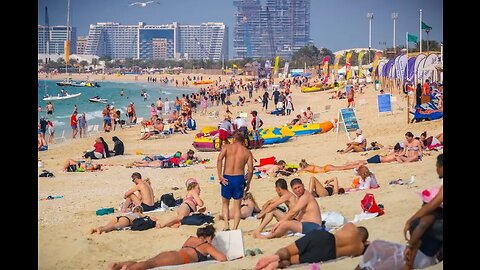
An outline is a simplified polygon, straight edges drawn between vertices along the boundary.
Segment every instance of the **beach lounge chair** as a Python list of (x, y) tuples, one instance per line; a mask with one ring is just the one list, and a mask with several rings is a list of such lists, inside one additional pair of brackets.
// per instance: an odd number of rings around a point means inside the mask
[(60, 139), (64, 141), (64, 142), (68, 140), (66, 139), (65, 134), (65, 130), (62, 131), (62, 136), (58, 137), (60, 138), (55, 138), (56, 140), (60, 140)]
[(409, 112), (412, 113), (414, 115), (413, 120), (412, 118), (411, 123), (418, 122), (425, 120), (429, 121), (431, 120), (435, 120), (439, 119), (443, 117), (443, 112), (421, 113), (425, 110), (420, 106), (416, 106), (414, 112)]

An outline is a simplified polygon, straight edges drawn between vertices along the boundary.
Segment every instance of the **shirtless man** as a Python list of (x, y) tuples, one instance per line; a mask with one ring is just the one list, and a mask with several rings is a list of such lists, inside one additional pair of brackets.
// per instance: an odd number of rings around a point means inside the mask
[[(123, 213), (127, 212), (128, 207), (133, 201), (133, 205), (138, 206), (138, 205), (142, 206), (144, 212), (153, 210), (155, 209), (154, 204), (154, 196), (152, 187), (147, 183), (143, 181), (140, 173), (134, 172), (131, 177), (134, 184), (135, 182), (135, 186), (126, 192), (125, 191), (124, 198), (125, 200), (122, 207), (121, 212)], [(134, 193), (138, 191), (138, 196)]]
[(163, 103), (161, 99), (161, 98), (160, 96), (156, 102), (156, 105), (157, 115), (161, 116), (163, 112)]
[(262, 231), (271, 221), (274, 216), (277, 221), (283, 218), (285, 215), (286, 210), (278, 206), (283, 203), (285, 203), (289, 210), (293, 208), (297, 200), (296, 196), (288, 190), (286, 179), (280, 178), (275, 183), (275, 191), (277, 192), (278, 196), (267, 201), (263, 206), (261, 211), (257, 215), (257, 219), (262, 219), (261, 223), (257, 229), (253, 232), (253, 236), (257, 237)]
[(320, 209), (318, 203), (310, 192), (306, 190), (300, 178), (294, 178), (290, 183), (291, 188), (298, 199), (294, 207), (290, 209), (287, 213), (272, 229), (270, 233), (266, 236), (259, 234), (258, 238), (268, 239), (281, 237), (290, 231), (306, 234), (312, 231), (323, 228), (321, 226), (322, 221)]
[[(230, 199), (234, 198), (234, 231), (238, 228), (241, 216), (241, 202), (245, 192), (249, 190), (251, 181), (253, 174), (253, 156), (250, 150), (247, 149), (243, 143), (244, 141), (243, 134), (237, 130), (233, 134), (233, 143), (224, 145), (221, 150), (217, 160), (217, 167), (218, 177), (221, 184), (222, 208), (222, 214), (226, 217), (230, 216), (229, 213), (229, 207)], [(224, 219), (225, 225), (224, 230), (229, 230), (229, 219)], [(246, 165), (249, 167), (246, 176), (244, 170)], [(223, 165), (224, 158), (225, 160)]]
[(266, 256), (259, 259), (254, 269), (256, 270), (265, 269), (274, 269), (287, 267), (294, 264), (313, 263), (328, 261), (345, 256), (354, 257), (362, 255), (369, 243), (367, 240), (369, 235), (368, 230), (362, 226), (358, 227), (352, 223), (347, 223), (334, 234), (321, 230), (315, 230), (291, 244), (278, 250), (274, 255)]
[(410, 132), (407, 132), (405, 135), (406, 140), (404, 143), (404, 149), (402, 153), (395, 158), (399, 162), (412, 162), (420, 160), (422, 156), (422, 143), (418, 140), (414, 139), (414, 135)]
[(307, 122), (309, 123), (313, 123), (313, 111), (312, 113), (311, 108), (310, 106), (308, 107), (307, 108), (305, 112), (305, 117)]

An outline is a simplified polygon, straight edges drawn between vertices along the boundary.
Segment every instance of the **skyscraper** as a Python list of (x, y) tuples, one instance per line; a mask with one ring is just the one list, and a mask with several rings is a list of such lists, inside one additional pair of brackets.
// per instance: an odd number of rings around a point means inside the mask
[(265, 6), (262, 7), (259, 0), (234, 0), (234, 4), (237, 8), (237, 12), (234, 15), (235, 19), (234, 34), (234, 44), (235, 58), (244, 58), (248, 57), (259, 58), (272, 58), (277, 55), (283, 58), (290, 58), (294, 52), (304, 46), (311, 44), (310, 33), (310, 0), (266, 0)]
[(228, 28), (224, 23), (218, 22), (209, 22), (198, 25), (185, 25), (179, 24), (179, 50), (183, 55), (183, 57), (191, 59), (206, 59), (216, 61), (224, 59), (228, 59)]
[(138, 46), (138, 33), (139, 25), (120, 25), (119, 23), (109, 22), (101, 22), (94, 25), (92, 23), (90, 27), (85, 50), (85, 54), (89, 55), (108, 56), (114, 59), (137, 58)]
[[(64, 54), (65, 50), (65, 46), (64, 43), (67, 38), (67, 26), (46, 26), (38, 25), (38, 54)], [(71, 32), (70, 33), (70, 54), (76, 53), (76, 27), (69, 27)]]

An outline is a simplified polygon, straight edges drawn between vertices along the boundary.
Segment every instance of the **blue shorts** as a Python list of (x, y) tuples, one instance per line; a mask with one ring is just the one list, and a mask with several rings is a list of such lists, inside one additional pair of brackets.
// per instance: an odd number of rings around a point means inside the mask
[(301, 222), (302, 224), (302, 234), (307, 234), (312, 231), (317, 230), (323, 228), (319, 224), (311, 222)]
[(367, 163), (381, 163), (380, 157), (379, 155), (375, 155), (375, 156), (370, 157), (372, 158), (367, 159)]
[(224, 176), (228, 181), (228, 183), (225, 187), (222, 183), (221, 186), (221, 194), (223, 198), (230, 199), (232, 198), (238, 200), (238, 199), (242, 199), (244, 194), (244, 190), (246, 183), (244, 175), (224, 175)]
[(253, 140), (257, 141), (260, 140), (259, 131), (257, 130), (253, 130), (252, 134)]

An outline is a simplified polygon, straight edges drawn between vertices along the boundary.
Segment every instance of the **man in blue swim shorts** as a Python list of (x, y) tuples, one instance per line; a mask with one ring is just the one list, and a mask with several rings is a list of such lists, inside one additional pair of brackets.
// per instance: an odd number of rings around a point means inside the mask
[(295, 178), (290, 183), (291, 189), (298, 199), (296, 204), (283, 216), (267, 235), (259, 234), (255, 235), (256, 238), (268, 239), (282, 237), (289, 231), (297, 233), (307, 234), (315, 230), (323, 230), (322, 225), (322, 219), (319, 206), (313, 195), (308, 191), (306, 191), (300, 178)]
[[(249, 190), (251, 181), (253, 174), (253, 156), (250, 150), (245, 147), (243, 133), (237, 130), (233, 134), (233, 143), (229, 144), (223, 145), (217, 160), (217, 167), (218, 177), (221, 184), (222, 206), (222, 213), (224, 217), (229, 217), (229, 204), (231, 199), (234, 198), (234, 205), (233, 209), (234, 213), (234, 230), (238, 229), (241, 215), (240, 211), (241, 207), (241, 202), (245, 192)], [(229, 230), (230, 228), (228, 219), (224, 219), (225, 225), (224, 230)], [(248, 171), (245, 176), (245, 165), (248, 165)]]

